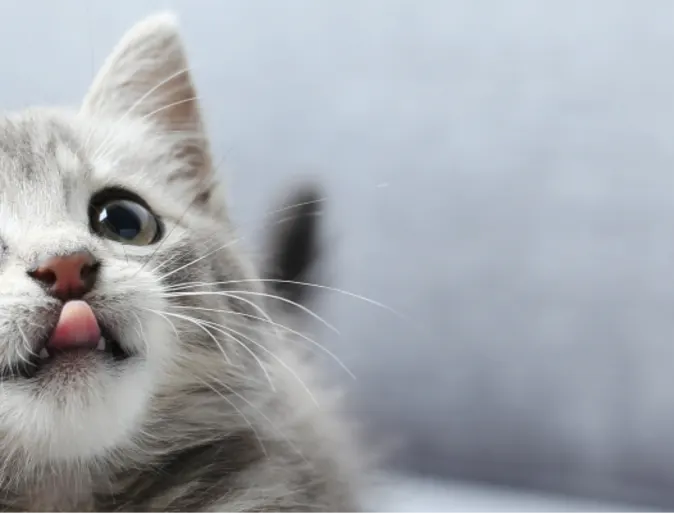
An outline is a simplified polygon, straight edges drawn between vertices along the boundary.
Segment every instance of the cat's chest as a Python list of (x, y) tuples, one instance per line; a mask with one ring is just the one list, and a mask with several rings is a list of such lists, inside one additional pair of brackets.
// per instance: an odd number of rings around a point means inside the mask
[(85, 481), (74, 481), (70, 479), (55, 477), (44, 477), (43, 480), (18, 492), (6, 494), (4, 499), (6, 502), (1, 510), (37, 512), (71, 512), (76, 511), (83, 512), (95, 510), (94, 496), (90, 485)]
[(81, 494), (75, 495), (70, 491), (41, 491), (35, 495), (31, 494), (26, 511), (35, 512), (85, 512), (94, 510), (94, 504), (92, 495)]

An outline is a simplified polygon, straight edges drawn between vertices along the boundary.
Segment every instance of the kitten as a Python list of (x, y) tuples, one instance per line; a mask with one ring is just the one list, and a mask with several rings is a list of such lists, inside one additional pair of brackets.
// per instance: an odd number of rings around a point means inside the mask
[[(289, 309), (280, 309), (268, 302), (268, 295), (286, 294), (286, 303), (304, 301), (306, 290), (285, 282), (300, 279), (315, 258), (315, 221), (310, 210), (297, 207), (274, 241), (265, 282), (237, 247), (237, 239), (219, 191), (192, 81), (174, 16), (163, 13), (141, 22), (122, 39), (95, 79), (79, 111), (35, 109), (0, 119), (0, 376), (0, 506), (3, 510), (92, 511), (352, 511), (357, 509), (357, 472), (349, 432), (333, 413), (329, 397), (321, 395), (298, 349)], [(292, 202), (309, 205), (316, 199), (308, 189)]]

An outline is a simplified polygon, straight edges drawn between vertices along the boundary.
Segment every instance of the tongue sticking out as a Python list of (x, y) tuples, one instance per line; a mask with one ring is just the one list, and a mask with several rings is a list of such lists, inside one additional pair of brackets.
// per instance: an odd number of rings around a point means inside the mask
[(66, 302), (62, 310), (58, 322), (47, 344), (47, 348), (61, 350), (83, 348), (81, 349), (95, 348), (101, 336), (100, 328), (91, 308), (86, 302), (78, 300)]

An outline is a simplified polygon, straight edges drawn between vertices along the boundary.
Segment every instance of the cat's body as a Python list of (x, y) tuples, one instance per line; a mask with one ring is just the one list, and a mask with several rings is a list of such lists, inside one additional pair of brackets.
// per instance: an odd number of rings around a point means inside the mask
[[(273, 288), (274, 280), (263, 281), (239, 249), (217, 183), (193, 87), (173, 16), (159, 15), (140, 24), (125, 37), (101, 70), (79, 111), (35, 110), (0, 120), (0, 372), (0, 509), (5, 510), (221, 511), (356, 510), (357, 467), (347, 427), (334, 417), (332, 399), (324, 395), (298, 351), (309, 342), (295, 333), (288, 311), (270, 303), (268, 295), (287, 294), (293, 302), (301, 299), (297, 289)], [(305, 266), (303, 256), (290, 253), (280, 267)], [(274, 269), (268, 275), (274, 279), (292, 279), (297, 270)]]

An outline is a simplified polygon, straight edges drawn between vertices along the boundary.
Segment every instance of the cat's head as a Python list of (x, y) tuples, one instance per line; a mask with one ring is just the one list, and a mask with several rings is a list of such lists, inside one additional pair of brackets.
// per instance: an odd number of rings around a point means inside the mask
[(171, 388), (206, 379), (209, 363), (230, 361), (233, 375), (260, 352), (249, 335), (251, 326), (265, 317), (259, 303), (265, 292), (238, 252), (214, 172), (199, 107), (182, 44), (172, 15), (158, 15), (141, 22), (122, 39), (95, 79), (80, 108), (76, 111), (35, 109), (0, 119), (0, 452), (13, 452), (35, 462), (95, 460), (138, 443), (141, 429), (157, 396), (171, 397)]

